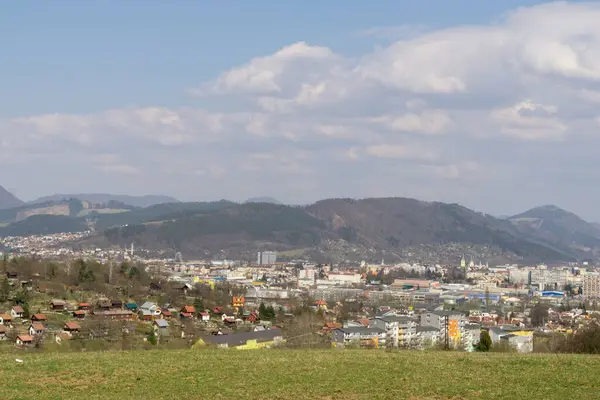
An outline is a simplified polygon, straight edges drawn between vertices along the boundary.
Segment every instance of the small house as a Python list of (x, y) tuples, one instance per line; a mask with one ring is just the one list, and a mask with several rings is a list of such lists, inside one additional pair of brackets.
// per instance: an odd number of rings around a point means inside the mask
[(79, 332), (81, 328), (79, 324), (78, 323), (74, 321), (71, 321), (64, 324), (63, 330), (70, 333), (77, 333)]
[(6, 334), (7, 330), (6, 326), (2, 325), (0, 325), (0, 341), (6, 339)]
[(127, 310), (134, 312), (136, 312), (138, 307), (137, 308), (137, 304), (133, 302), (127, 302), (129, 303), (125, 303), (124, 308)]
[(162, 310), (161, 315), (163, 318), (164, 319), (168, 319), (172, 318), (172, 314), (171, 311), (167, 310)]
[(162, 319), (158, 319), (153, 322), (153, 327), (156, 335), (163, 337), (167, 337), (170, 336), (169, 325), (169, 324), (166, 320)]
[(23, 307), (16, 305), (11, 308), (11, 313), (10, 313), (13, 319), (18, 318), (23, 318), (24, 312), (24, 311)]
[(16, 338), (15, 343), (16, 345), (21, 346), (31, 345), (33, 342), (33, 337), (29, 335), (18, 335)]
[(72, 313), (72, 316), (77, 319), (84, 319), (86, 315), (86, 311), (82, 310), (77, 310)]
[(180, 310), (180, 314), (181, 318), (192, 318), (196, 312), (195, 307), (190, 305), (186, 305)]
[(91, 309), (91, 307), (90, 303), (84, 302), (78, 304), (78, 310), (87, 311)]
[(124, 304), (122, 300), (118, 299), (112, 299), (111, 301), (111, 305), (113, 309), (122, 309)]
[(44, 334), (44, 333), (46, 329), (43, 324), (38, 322), (35, 322), (30, 325), (28, 332), (30, 336), (40, 335)]
[(178, 291), (184, 294), (184, 295), (188, 293), (188, 291), (192, 289), (192, 286), (189, 284), (185, 283), (185, 284), (176, 285), (174, 288), (174, 290)]
[(212, 314), (218, 315), (222, 315), (223, 313), (223, 308), (221, 307), (214, 307), (212, 311), (214, 313)]
[(0, 325), (6, 326), (10, 326), (12, 323), (12, 318), (10, 314), (6, 314), (6, 313), (4, 314), (0, 314)]
[(47, 319), (46, 315), (42, 314), (33, 314), (31, 318), (31, 321), (36, 322), (46, 322), (47, 320)]
[(210, 320), (210, 316), (208, 312), (200, 312), (199, 317), (200, 315), (200, 319), (202, 322), (206, 322)]
[(51, 301), (50, 306), (51, 304), (51, 309), (57, 311), (64, 310), (66, 305), (65, 301), (55, 299)]

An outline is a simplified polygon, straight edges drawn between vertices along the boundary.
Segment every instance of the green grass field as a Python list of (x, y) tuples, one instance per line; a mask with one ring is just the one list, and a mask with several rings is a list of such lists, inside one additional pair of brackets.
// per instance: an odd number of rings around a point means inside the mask
[[(480, 354), (432, 352), (389, 352), (366, 350), (247, 350), (191, 350), (179, 351), (151, 350), (132, 352), (80, 353), (5, 353), (0, 355), (0, 396), (3, 400), (16, 399), (178, 399), (486, 399), (598, 399), (600, 388), (597, 373), (600, 367), (600, 358), (595, 356), (554, 355)], [(15, 363), (16, 356), (24, 360), (22, 364)]]

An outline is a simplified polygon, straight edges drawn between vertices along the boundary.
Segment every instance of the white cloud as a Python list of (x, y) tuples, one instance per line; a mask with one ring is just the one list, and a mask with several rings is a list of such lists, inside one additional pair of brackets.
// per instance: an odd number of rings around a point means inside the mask
[[(138, 173), (140, 187), (154, 192), (174, 190), (173, 194), (190, 198), (203, 198), (207, 186), (218, 198), (230, 196), (234, 198), (269, 193), (284, 200), (303, 202), (327, 195), (366, 196), (393, 188), (396, 195), (416, 193), (438, 194), (439, 200), (462, 201), (485, 209), (504, 206), (513, 180), (536, 182), (535, 190), (524, 185), (519, 196), (532, 204), (553, 201), (539, 198), (542, 184), (550, 190), (559, 182), (565, 189), (561, 193), (578, 190), (573, 180), (558, 181), (566, 175), (585, 177), (598, 167), (595, 152), (600, 110), (600, 5), (557, 3), (516, 9), (490, 24), (427, 30), (404, 27), (369, 28), (360, 33), (362, 37), (385, 36), (392, 43), (353, 58), (316, 43), (292, 43), (227, 70), (189, 90), (212, 108), (165, 106), (115, 109), (80, 115), (64, 113), (0, 119), (0, 145), (5, 155), (0, 158), (3, 166), (26, 164), (27, 159), (47, 165), (39, 174), (48, 182), (57, 182), (55, 170), (79, 170), (85, 163), (113, 174), (108, 185), (118, 184), (118, 174)], [(86, 181), (94, 182), (91, 173), (82, 168)], [(484, 178), (502, 175), (504, 183)], [(280, 187), (291, 191), (278, 195), (272, 192)], [(114, 159), (93, 157), (105, 154), (115, 154)], [(130, 180), (117, 191), (128, 191)], [(562, 159), (558, 172), (556, 158)]]

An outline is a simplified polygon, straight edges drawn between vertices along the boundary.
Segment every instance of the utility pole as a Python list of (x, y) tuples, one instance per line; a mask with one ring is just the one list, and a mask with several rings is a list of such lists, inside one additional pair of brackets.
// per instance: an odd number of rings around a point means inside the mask
[(449, 350), (449, 324), (448, 315), (445, 315), (444, 318), (444, 330), (445, 334), (444, 339), (444, 348), (445, 350)]

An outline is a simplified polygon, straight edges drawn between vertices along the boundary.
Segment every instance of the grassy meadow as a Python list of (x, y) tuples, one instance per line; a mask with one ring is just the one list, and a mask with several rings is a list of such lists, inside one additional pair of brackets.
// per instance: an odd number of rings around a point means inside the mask
[[(571, 355), (470, 354), (451, 352), (389, 352), (366, 350), (185, 350), (179, 351), (150, 350), (127, 352), (39, 353), (32, 352), (0, 353), (0, 398), (4, 400), (19, 399), (179, 399), (458, 399), (598, 399), (600, 389), (597, 372), (600, 368), (600, 357)], [(23, 363), (15, 363), (15, 358), (23, 359)]]

